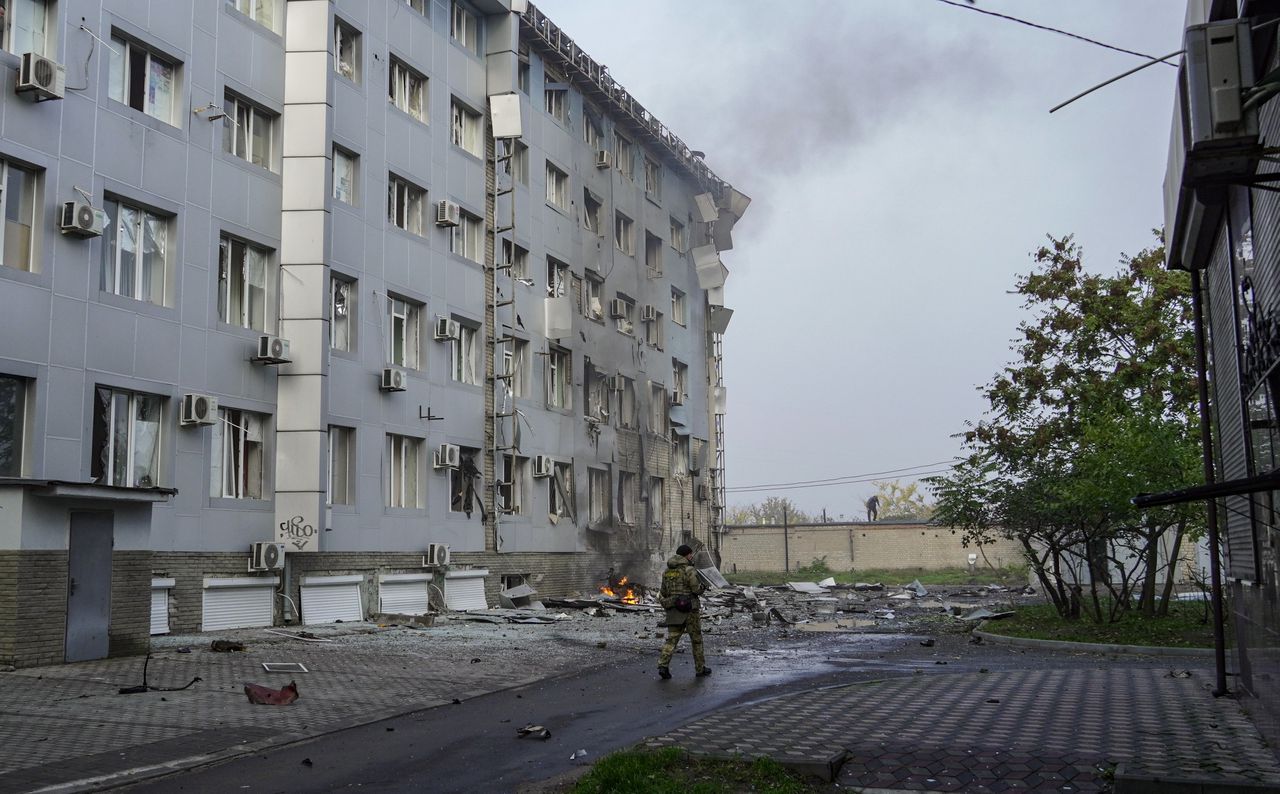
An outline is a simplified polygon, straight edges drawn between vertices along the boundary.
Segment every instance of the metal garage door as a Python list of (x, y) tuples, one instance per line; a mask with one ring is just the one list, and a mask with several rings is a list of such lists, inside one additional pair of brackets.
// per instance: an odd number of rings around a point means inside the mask
[(273, 622), (273, 602), (276, 579), (261, 577), (240, 577), (236, 578), (208, 578), (204, 579), (202, 626), (202, 631), (238, 628), (271, 626)]
[(151, 586), (150, 635), (157, 635), (168, 634), (170, 630), (169, 623), (169, 600), (170, 590), (175, 584), (175, 580), (171, 578), (165, 579), (152, 578)]
[(420, 574), (392, 574), (384, 575), (379, 578), (379, 611), (384, 614), (422, 615), (429, 611), (429, 596), (428, 587), (432, 574), (422, 573)]
[(339, 621), (356, 622), (364, 620), (364, 616), (360, 590), (365, 576), (357, 574), (340, 576), (311, 576), (303, 578), (301, 587), (302, 619), (304, 624), (330, 623)]
[(488, 575), (488, 569), (472, 569), (474, 570), (452, 571), (447, 574), (445, 592), (447, 606), (451, 610), (459, 611), (471, 609), (488, 609), (484, 591), (484, 577)]

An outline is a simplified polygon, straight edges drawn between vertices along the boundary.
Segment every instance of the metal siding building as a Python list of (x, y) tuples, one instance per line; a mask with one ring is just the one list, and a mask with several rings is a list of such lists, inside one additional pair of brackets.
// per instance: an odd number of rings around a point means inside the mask
[[(308, 609), (304, 578), (357, 576), (359, 603), (376, 610), (380, 583), (422, 573), (430, 544), (449, 545), (452, 571), (479, 571), (490, 603), (503, 585), (526, 580), (546, 596), (596, 587), (611, 567), (645, 574), (685, 539), (716, 547), (723, 495), (723, 267), (718, 256), (750, 200), (723, 181), (536, 8), (507, 0), (154, 0), (146, 2), (32, 1), (0, 43), (6, 86), (0, 94), (3, 226), (0, 272), (0, 664), (29, 665), (145, 650), (153, 625), (189, 632), (236, 610), (243, 589), (217, 583), (258, 577), (278, 589), (270, 621), (298, 620)], [(250, 546), (263, 541), (286, 544), (284, 571), (249, 571)], [(495, 138), (492, 98), (519, 112), (519, 138)], [(110, 531), (110, 546), (77, 563), (77, 536)], [(436, 465), (441, 446), (447, 446), (475, 468)], [(172, 581), (166, 599), (152, 599), (152, 578)], [(287, 341), (287, 350), (258, 351), (263, 336)], [(108, 605), (105, 619), (81, 609), (84, 599)]]

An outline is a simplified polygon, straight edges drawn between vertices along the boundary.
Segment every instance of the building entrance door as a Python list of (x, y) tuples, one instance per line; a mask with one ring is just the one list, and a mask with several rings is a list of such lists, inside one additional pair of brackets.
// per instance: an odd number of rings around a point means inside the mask
[(65, 661), (71, 662), (105, 658), (109, 650), (110, 599), (113, 539), (113, 515), (109, 512), (71, 512), (68, 557), (67, 604), (65, 646)]

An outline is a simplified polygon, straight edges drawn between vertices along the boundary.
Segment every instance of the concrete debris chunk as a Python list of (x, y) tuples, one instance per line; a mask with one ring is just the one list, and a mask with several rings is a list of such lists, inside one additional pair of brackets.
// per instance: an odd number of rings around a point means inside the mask
[(906, 589), (911, 592), (917, 597), (924, 597), (928, 595), (928, 591), (917, 578), (911, 584), (906, 586)]
[(881, 591), (884, 587), (882, 583), (874, 583), (856, 582), (854, 585), (854, 589), (858, 591)]
[(837, 585), (836, 581), (833, 577), (829, 577), (822, 580), (817, 584), (822, 587), (834, 587)]
[(533, 738), (543, 740), (550, 738), (551, 734), (548, 729), (540, 725), (529, 724), (521, 728), (517, 729), (518, 738)]
[(875, 618), (883, 620), (894, 620), (896, 616), (893, 610), (885, 609), (878, 609), (872, 613)]
[(798, 592), (819, 594), (825, 591), (815, 582), (788, 582), (787, 585), (791, 590)]

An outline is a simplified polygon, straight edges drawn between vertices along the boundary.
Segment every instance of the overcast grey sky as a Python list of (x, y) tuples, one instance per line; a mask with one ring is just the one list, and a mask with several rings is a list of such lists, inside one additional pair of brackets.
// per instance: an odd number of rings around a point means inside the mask
[[(735, 248), (721, 255), (730, 271), (726, 302), (736, 311), (724, 344), (729, 403), (726, 425), (729, 505), (785, 494), (806, 511), (856, 516), (872, 484), (745, 492), (733, 488), (858, 475), (943, 461), (960, 452), (954, 434), (984, 410), (977, 390), (1006, 362), (1022, 306), (1008, 291), (1046, 235), (1074, 234), (1093, 270), (1114, 271), (1122, 255), (1153, 245), (1152, 229), (1162, 225), (1162, 183), (1176, 70), (1153, 66), (1050, 115), (1049, 107), (1140, 63), (1142, 59), (933, 0), (698, 0), (535, 0), (537, 5), (692, 148), (703, 150), (715, 172), (754, 199), (734, 233)], [(977, 6), (1159, 57), (1180, 48), (1185, 3), (1179, 0), (978, 0)]]

